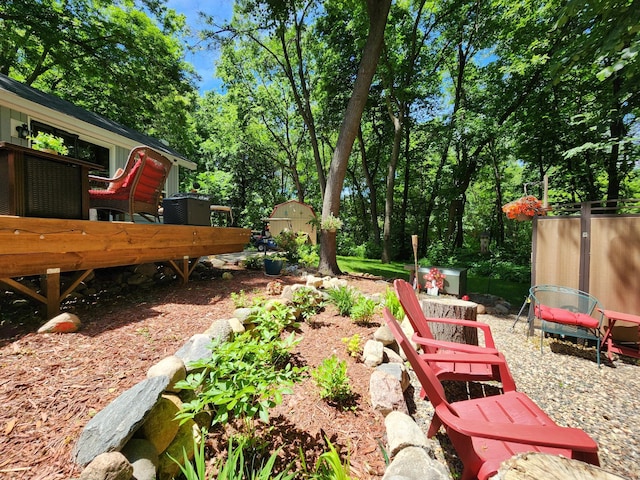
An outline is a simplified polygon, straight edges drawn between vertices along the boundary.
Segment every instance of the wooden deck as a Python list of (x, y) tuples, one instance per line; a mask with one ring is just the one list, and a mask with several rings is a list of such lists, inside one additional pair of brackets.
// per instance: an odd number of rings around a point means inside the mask
[[(0, 215), (0, 281), (11, 288), (47, 305), (47, 315), (50, 319), (59, 312), (60, 301), (70, 294), (93, 269), (153, 262), (165, 262), (171, 265), (185, 283), (199, 258), (203, 256), (241, 251), (249, 241), (250, 229), (216, 227), (120, 222), (100, 222), (84, 220), (67, 220), (9, 216)], [(14, 279), (18, 277), (41, 275), (44, 295), (29, 289)], [(60, 289), (60, 276), (61, 272), (79, 272), (74, 282), (61, 293)]]

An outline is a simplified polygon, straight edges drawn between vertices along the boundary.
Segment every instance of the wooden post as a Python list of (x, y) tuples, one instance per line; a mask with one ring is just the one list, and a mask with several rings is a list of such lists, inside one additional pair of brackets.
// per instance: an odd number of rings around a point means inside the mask
[[(449, 297), (439, 297), (435, 298), (423, 298), (420, 302), (424, 313), (427, 318), (455, 318), (476, 321), (477, 311), (477, 304), (473, 302), (461, 300)], [(451, 324), (433, 323), (432, 321), (429, 326), (434, 336), (437, 340), (443, 340), (474, 345), (478, 345), (477, 329), (468, 327), (463, 327)]]
[(414, 258), (414, 284), (413, 286), (416, 291), (420, 290), (419, 289), (418, 270), (418, 261), (417, 257), (418, 243), (418, 235), (412, 235), (412, 243)]

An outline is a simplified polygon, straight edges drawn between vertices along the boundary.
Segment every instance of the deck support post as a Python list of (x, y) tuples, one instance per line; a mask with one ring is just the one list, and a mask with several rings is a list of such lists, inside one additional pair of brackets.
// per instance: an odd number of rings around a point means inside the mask
[(46, 317), (50, 319), (59, 314), (60, 310), (60, 268), (48, 268), (45, 275), (41, 277), (41, 286), (46, 298)]
[(201, 257), (196, 257), (190, 261), (190, 256), (183, 256), (182, 260), (181, 265), (178, 265), (177, 261), (169, 260), (169, 264), (173, 269), (180, 277), (182, 279), (182, 283), (184, 284), (188, 283), (188, 279), (195, 268), (200, 258)]

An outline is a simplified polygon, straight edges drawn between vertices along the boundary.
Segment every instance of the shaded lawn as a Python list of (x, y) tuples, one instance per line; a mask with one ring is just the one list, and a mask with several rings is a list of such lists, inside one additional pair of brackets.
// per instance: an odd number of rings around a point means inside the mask
[[(467, 275), (467, 290), (471, 293), (489, 294), (501, 297), (511, 303), (513, 309), (519, 309), (528, 295), (529, 283), (520, 283), (504, 280), (495, 279), (488, 277), (478, 277)], [(405, 265), (412, 264), (408, 262), (392, 262), (388, 264), (383, 264), (379, 259), (367, 259), (354, 257), (338, 256), (337, 258), (339, 267), (343, 272), (358, 273), (366, 273), (387, 279), (398, 278), (409, 280), (409, 271), (404, 269)]]

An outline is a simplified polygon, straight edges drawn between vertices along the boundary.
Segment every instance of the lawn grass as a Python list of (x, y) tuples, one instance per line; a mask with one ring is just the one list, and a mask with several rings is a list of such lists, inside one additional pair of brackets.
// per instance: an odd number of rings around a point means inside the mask
[[(496, 295), (508, 301), (515, 308), (519, 309), (527, 296), (530, 285), (527, 283), (519, 283), (485, 277), (476, 277), (468, 274), (467, 279), (467, 287), (468, 293), (475, 293)], [(388, 279), (402, 278), (409, 281), (409, 271), (404, 269), (405, 265), (412, 264), (408, 262), (392, 262), (388, 264), (383, 264), (380, 260), (359, 258), (355, 257), (338, 256), (337, 259), (339, 267), (343, 272), (362, 273), (367, 273)]]

